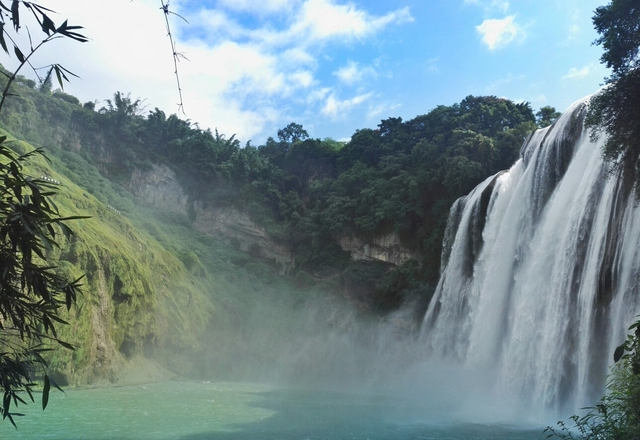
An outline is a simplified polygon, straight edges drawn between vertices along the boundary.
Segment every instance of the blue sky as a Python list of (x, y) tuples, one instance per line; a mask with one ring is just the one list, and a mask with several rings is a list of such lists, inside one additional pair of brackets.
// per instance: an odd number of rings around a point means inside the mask
[[(591, 23), (592, 11), (607, 0), (376, 0), (358, 1), (328, 0), (172, 0), (169, 7), (189, 21), (171, 16), (177, 50), (189, 58), (179, 64), (186, 118), (227, 135), (235, 134), (243, 142), (261, 143), (292, 121), (303, 124), (312, 137), (348, 139), (357, 128), (373, 127), (388, 117), (414, 118), (441, 104), (450, 105), (469, 95), (494, 95), (518, 101), (530, 101), (535, 110), (548, 104), (562, 111), (576, 100), (597, 91), (608, 71), (599, 63), (601, 49), (590, 44), (597, 37)], [(82, 77), (65, 88), (83, 101), (96, 100), (100, 103), (118, 90), (143, 99), (148, 109), (158, 107), (168, 113), (176, 112), (178, 99), (170, 50), (159, 0), (41, 0), (73, 24), (83, 24), (91, 41), (85, 44), (54, 42), (41, 55), (41, 65), (56, 60)]]

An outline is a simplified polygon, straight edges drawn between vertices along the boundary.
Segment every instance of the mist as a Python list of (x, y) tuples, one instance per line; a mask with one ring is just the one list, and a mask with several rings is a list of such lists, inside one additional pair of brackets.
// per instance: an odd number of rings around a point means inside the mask
[(529, 423), (540, 426), (540, 419), (524, 417), (514, 398), (493, 392), (496, 380), (495, 371), (465, 368), (457, 362), (442, 360), (430, 354), (420, 332), (421, 324), (415, 320), (415, 303), (408, 303), (398, 310), (382, 318), (358, 310), (350, 300), (338, 295), (329, 296), (295, 292), (265, 290), (254, 295), (250, 303), (242, 308), (219, 310), (203, 343), (196, 374), (202, 381), (231, 381), (268, 384), (281, 388), (303, 389), (371, 396), (392, 400), (398, 411), (387, 416), (395, 423), (417, 423), (442, 424), (459, 422), (516, 424), (523, 427)]

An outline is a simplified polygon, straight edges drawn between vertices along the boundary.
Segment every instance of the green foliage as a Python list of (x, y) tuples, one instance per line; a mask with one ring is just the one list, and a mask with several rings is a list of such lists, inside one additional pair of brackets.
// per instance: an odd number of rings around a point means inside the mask
[(50, 198), (55, 194), (55, 185), (44, 180), (34, 179), (25, 173), (23, 167), (25, 162), (41, 152), (36, 150), (19, 156), (8, 148), (5, 135), (0, 140), (0, 180), (2, 184), (0, 195), (0, 265), (2, 269), (0, 280), (0, 342), (2, 349), (0, 356), (0, 383), (3, 393), (3, 399), (0, 408), (3, 418), (8, 418), (15, 425), (13, 417), (19, 414), (11, 412), (11, 405), (27, 402), (20, 396), (24, 391), (33, 402), (33, 375), (42, 376), (44, 381), (42, 404), (44, 409), (47, 405), (50, 385), (44, 353), (49, 350), (48, 343), (52, 341), (67, 348), (73, 348), (70, 344), (58, 338), (58, 324), (67, 324), (60, 316), (63, 305), (68, 311), (76, 301), (81, 277), (71, 281), (57, 273), (47, 254), (57, 248), (60, 233), (69, 240), (73, 232), (63, 223), (75, 217), (62, 217)]
[[(25, 87), (20, 107), (14, 106), (3, 119), (4, 124), (35, 142), (57, 150), (48, 139), (64, 139), (70, 146), (58, 152), (74, 180), (82, 183), (86, 191), (128, 216), (136, 210), (133, 203), (112, 197), (108, 182), (101, 173), (125, 185), (134, 169), (148, 169), (151, 163), (165, 164), (173, 169), (191, 201), (197, 201), (204, 206), (231, 206), (250, 215), (253, 220), (264, 227), (272, 238), (293, 251), (296, 264), (295, 273), (302, 271), (316, 277), (340, 273), (350, 265), (350, 255), (337, 244), (342, 237), (355, 236), (365, 240), (393, 233), (419, 257), (416, 272), (422, 285), (435, 285), (439, 271), (442, 237), (451, 204), (488, 176), (511, 165), (517, 158), (521, 144), (529, 133), (536, 128), (536, 119), (530, 106), (495, 97), (468, 97), (458, 104), (437, 107), (428, 113), (407, 121), (395, 117), (381, 121), (376, 130), (358, 130), (347, 143), (310, 138), (301, 125), (292, 123), (278, 131), (277, 140), (270, 138), (262, 146), (242, 145), (235, 137), (205, 130), (158, 109), (141, 114), (140, 101), (118, 92), (98, 112), (61, 99), (49, 99)], [(402, 298), (416, 289), (398, 279), (379, 292), (394, 298)], [(252, 249), (255, 257), (264, 256), (262, 249)], [(191, 221), (195, 218), (193, 204), (189, 202)], [(86, 166), (86, 162), (97, 163), (99, 167)]]
[(303, 129), (302, 125), (292, 122), (286, 127), (282, 129), (278, 130), (277, 134), (280, 141), (292, 144), (309, 138), (307, 131)]
[(613, 0), (607, 5), (596, 8), (593, 18), (593, 24), (600, 36), (593, 44), (602, 45), (604, 52), (600, 59), (607, 67), (613, 69), (614, 79), (619, 75), (623, 75), (639, 67), (640, 63), (639, 51), (640, 45), (640, 28), (638, 24), (640, 20), (640, 7), (635, 0)]
[[(47, 180), (34, 179), (24, 172), (23, 164), (33, 156), (41, 153), (37, 150), (18, 155), (9, 148), (6, 136), (0, 136), (0, 142), (0, 295), (0, 340), (2, 348), (0, 355), (0, 383), (3, 393), (1, 412), (15, 426), (11, 405), (25, 404), (24, 393), (33, 401), (34, 376), (43, 376), (42, 408), (47, 407), (51, 385), (58, 387), (47, 374), (47, 363), (44, 356), (52, 342), (71, 349), (71, 345), (58, 337), (58, 324), (67, 324), (60, 316), (63, 305), (69, 310), (76, 301), (81, 276), (72, 281), (58, 274), (49, 254), (58, 248), (58, 233), (69, 239), (73, 234), (64, 222), (81, 217), (62, 217), (52, 199), (56, 187)], [(0, 0), (0, 45), (7, 55), (14, 54), (19, 66), (11, 73), (4, 72), (6, 79), (2, 85), (1, 110), (10, 94), (10, 87), (15, 82), (31, 89), (36, 85), (17, 75), (26, 64), (38, 75), (30, 59), (42, 46), (56, 39), (67, 38), (81, 42), (88, 40), (77, 32), (82, 27), (69, 25), (67, 20), (57, 27), (49, 16), (53, 11), (32, 2), (12, 0), (10, 9)], [(20, 47), (18, 35), (21, 28), (21, 12), (25, 12), (36, 21), (42, 33), (43, 40), (34, 45), (30, 33), (28, 50)], [(48, 68), (47, 79), (55, 72), (60, 88), (72, 73), (58, 64), (51, 64)], [(6, 26), (10, 20), (13, 26)]]
[[(52, 64), (41, 69), (47, 69), (46, 77), (42, 79), (38, 74), (39, 69), (35, 69), (30, 59), (43, 45), (59, 38), (68, 38), (80, 42), (87, 42), (87, 38), (77, 32), (83, 27), (70, 25), (65, 20), (60, 26), (56, 26), (50, 17), (52, 11), (33, 2), (21, 1), (11, 1), (11, 7), (5, 6), (6, 1), (0, 1), (0, 45), (7, 55), (14, 54), (19, 64), (15, 71), (9, 76), (0, 99), (0, 109), (9, 95), (9, 90), (12, 84), (16, 79), (19, 71), (26, 65), (30, 66), (40, 80), (42, 85), (50, 84), (52, 74), (55, 73), (59, 85), (63, 89), (63, 80), (68, 81), (67, 75), (77, 76), (59, 64)], [(16, 36), (21, 28), (21, 10), (31, 16), (37, 23), (45, 39), (34, 45), (30, 35), (28, 50), (18, 44)], [(11, 20), (12, 26), (6, 26)], [(11, 28), (13, 27), (13, 34)]]
[(574, 415), (570, 419), (574, 425), (569, 427), (565, 421), (558, 422), (558, 428), (549, 427), (544, 431), (563, 439), (598, 440), (630, 440), (637, 439), (640, 435), (640, 319), (630, 326), (630, 333), (625, 342), (616, 348), (614, 355), (615, 364), (608, 379), (605, 396), (583, 416)]
[(545, 127), (550, 125), (554, 123), (561, 115), (561, 113), (556, 111), (555, 107), (548, 106), (544, 106), (535, 114), (536, 118), (536, 122), (539, 127)]
[(610, 84), (591, 99), (586, 121), (587, 126), (591, 128), (591, 136), (595, 139), (602, 133), (606, 133), (607, 138), (603, 148), (603, 157), (613, 165), (613, 172), (620, 173), (636, 186), (636, 193), (640, 190), (637, 183), (640, 176), (640, 123), (640, 70), (634, 70), (625, 75), (621, 75), (616, 81)]
[(600, 36), (594, 43), (603, 46), (604, 52), (600, 60), (613, 70), (612, 76), (606, 79), (607, 86), (599, 93), (593, 96), (591, 100), (586, 122), (591, 131), (591, 135), (594, 140), (602, 133), (606, 133), (607, 137), (603, 150), (603, 157), (612, 164), (614, 173), (620, 173), (636, 189), (636, 197), (640, 197), (640, 122), (640, 25), (640, 8), (635, 0), (612, 0), (610, 4), (597, 8), (593, 17), (593, 23)]
[(384, 315), (400, 307), (407, 296), (420, 296), (425, 294), (425, 285), (423, 281), (423, 274), (419, 263), (416, 259), (411, 259), (395, 269), (392, 264), (374, 261), (361, 261), (350, 264), (342, 273), (342, 282), (348, 294), (358, 299), (369, 307), (372, 312), (380, 315)]
[(69, 103), (79, 105), (80, 103), (79, 99), (60, 90), (56, 90), (53, 94), (54, 97), (61, 99)]
[[(47, 353), (46, 358), (53, 376), (65, 382), (82, 385), (98, 381), (119, 382), (116, 368), (124, 359), (131, 360), (144, 355), (157, 360), (183, 376), (192, 373), (190, 362), (197, 362), (204, 335), (210, 325), (220, 325), (226, 314), (241, 313), (242, 307), (251, 303), (250, 297), (277, 278), (274, 268), (258, 263), (249, 256), (193, 230), (188, 219), (182, 215), (160, 212), (140, 206), (140, 202), (118, 184), (101, 176), (93, 165), (76, 152), (52, 150), (51, 165), (57, 172), (42, 163), (42, 172), (64, 181), (56, 200), (57, 205), (66, 212), (90, 213), (93, 218), (81, 221), (74, 240), (67, 247), (54, 253), (53, 257), (61, 262), (59, 272), (68, 274), (87, 273), (84, 296), (80, 298), (78, 306), (63, 318), (71, 325), (60, 328), (60, 337), (81, 348), (72, 353), (56, 350)], [(95, 368), (98, 337), (101, 333), (106, 338), (105, 359), (100, 360), (102, 367)], [(72, 184), (71, 179), (86, 187), (81, 189)], [(121, 215), (107, 208), (107, 204), (118, 209)], [(283, 287), (274, 286), (282, 295)]]

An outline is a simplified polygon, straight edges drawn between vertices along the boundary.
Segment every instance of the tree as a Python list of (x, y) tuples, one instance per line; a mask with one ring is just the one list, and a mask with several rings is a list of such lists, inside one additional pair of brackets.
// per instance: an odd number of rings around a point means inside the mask
[(302, 125), (292, 122), (282, 129), (278, 130), (277, 135), (281, 143), (282, 142), (291, 143), (291, 144), (310, 138), (306, 130), (304, 130)]
[(535, 114), (536, 120), (537, 125), (542, 128), (542, 127), (546, 127), (554, 123), (561, 115), (561, 113), (557, 111), (554, 107), (550, 106), (544, 106)]
[[(26, 404), (24, 393), (33, 402), (34, 379), (41, 376), (43, 380), (42, 407), (46, 409), (51, 385), (58, 386), (47, 376), (47, 364), (43, 354), (54, 346), (73, 347), (57, 337), (56, 326), (67, 323), (58, 315), (64, 305), (68, 310), (75, 303), (80, 286), (80, 279), (69, 281), (57, 274), (46, 253), (59, 245), (58, 236), (70, 237), (73, 233), (64, 223), (77, 217), (62, 218), (51, 198), (55, 193), (55, 185), (47, 180), (35, 179), (25, 173), (23, 166), (32, 156), (41, 154), (40, 149), (20, 156), (10, 149), (5, 135), (0, 140), (0, 387), (3, 393), (0, 411), (15, 426), (14, 416), (21, 414), (11, 412), (11, 405)], [(42, 84), (46, 84), (31, 63), (31, 57), (41, 46), (59, 38), (68, 38), (82, 42), (88, 40), (76, 31), (82, 27), (69, 25), (67, 21), (57, 27), (49, 16), (51, 10), (32, 2), (13, 0), (9, 8), (8, 2), (0, 0), (0, 44), (7, 55), (14, 53), (20, 65), (7, 79), (0, 102), (0, 109), (10, 94), (10, 87), (21, 69), (27, 65), (35, 72)], [(29, 51), (19, 48), (16, 37), (22, 27), (20, 11), (29, 11), (43, 34), (43, 40), (34, 46), (29, 31)], [(48, 79), (54, 72), (61, 87), (71, 72), (58, 64), (46, 66)]]
[(639, 50), (640, 46), (640, 6), (636, 0), (612, 0), (609, 5), (598, 7), (592, 19), (596, 30), (601, 36), (595, 40), (594, 44), (603, 46), (604, 51), (600, 61), (613, 70), (612, 81), (640, 66)]
[(597, 8), (593, 17), (593, 23), (600, 36), (593, 44), (604, 46), (604, 52), (600, 60), (608, 67), (612, 69), (612, 75), (605, 79), (607, 86), (591, 99), (586, 122), (591, 131), (591, 135), (594, 140), (602, 133), (606, 133), (607, 137), (603, 149), (603, 157), (613, 165), (613, 171), (620, 174), (635, 186), (636, 196), (640, 197), (640, 40), (640, 6), (636, 0), (612, 0), (610, 4)]

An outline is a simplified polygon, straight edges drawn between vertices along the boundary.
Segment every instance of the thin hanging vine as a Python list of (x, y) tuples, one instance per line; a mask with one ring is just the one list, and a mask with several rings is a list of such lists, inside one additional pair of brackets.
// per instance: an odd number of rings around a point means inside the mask
[(176, 79), (177, 87), (179, 96), (178, 111), (183, 113), (185, 115), (181, 84), (178, 69), (178, 62), (182, 59), (188, 60), (184, 54), (177, 52), (175, 41), (173, 38), (169, 21), (169, 15), (174, 15), (189, 23), (185, 18), (169, 9), (169, 1), (161, 0), (161, 9), (164, 13), (167, 32), (170, 41), (174, 65), (174, 72)]

